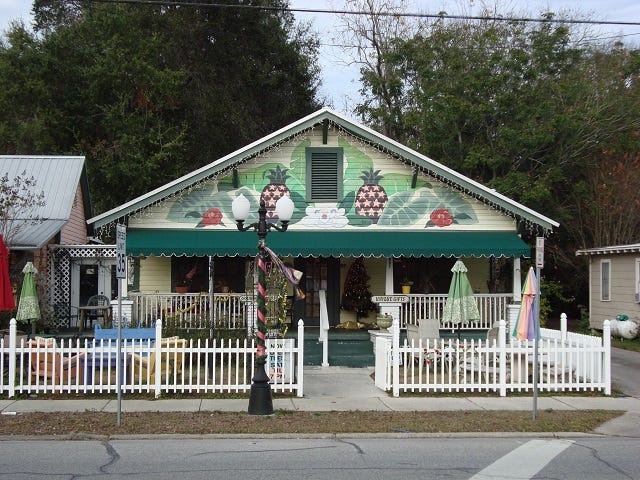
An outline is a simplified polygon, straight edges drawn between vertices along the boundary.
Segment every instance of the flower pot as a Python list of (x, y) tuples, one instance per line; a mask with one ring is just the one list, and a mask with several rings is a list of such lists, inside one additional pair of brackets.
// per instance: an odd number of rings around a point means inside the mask
[(403, 285), (401, 286), (402, 290), (402, 293), (405, 294), (410, 294), (411, 292), (411, 285)]
[(376, 318), (376, 322), (377, 326), (381, 329), (385, 329), (390, 327), (392, 325), (393, 321), (393, 316), (379, 315)]
[(176, 286), (175, 288), (175, 292), (178, 293), (188, 293), (189, 288), (186, 286)]

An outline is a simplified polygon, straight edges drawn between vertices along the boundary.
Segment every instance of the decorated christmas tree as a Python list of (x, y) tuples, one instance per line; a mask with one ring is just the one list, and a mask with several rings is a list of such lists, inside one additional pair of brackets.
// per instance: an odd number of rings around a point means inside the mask
[(343, 293), (341, 301), (343, 310), (352, 311), (356, 313), (356, 319), (363, 317), (367, 317), (369, 312), (376, 309), (375, 305), (371, 300), (372, 295), (369, 289), (369, 276), (364, 265), (362, 256), (351, 265), (347, 273), (345, 280)]

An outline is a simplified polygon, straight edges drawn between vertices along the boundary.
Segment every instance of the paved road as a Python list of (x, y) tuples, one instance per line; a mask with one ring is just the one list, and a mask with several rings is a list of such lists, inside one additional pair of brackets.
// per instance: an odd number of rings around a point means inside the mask
[(640, 446), (640, 439), (580, 437), (560, 438), (534, 438), (523, 436), (504, 438), (476, 434), (477, 438), (459, 438), (406, 436), (397, 438), (363, 438), (353, 435), (344, 435), (331, 438), (221, 438), (141, 439), (98, 441), (49, 441), (39, 440), (3, 442), (0, 460), (0, 480), (84, 478), (158, 480), (222, 479), (227, 480), (250, 478), (296, 480), (303, 478), (324, 479), (360, 479), (373, 480), (408, 479), (487, 480), (560, 478), (564, 480), (605, 479), (640, 479), (637, 457)]
[(613, 347), (611, 356), (612, 364), (612, 387), (617, 389), (622, 390), (623, 394), (637, 398), (640, 398), (640, 353), (614, 348)]

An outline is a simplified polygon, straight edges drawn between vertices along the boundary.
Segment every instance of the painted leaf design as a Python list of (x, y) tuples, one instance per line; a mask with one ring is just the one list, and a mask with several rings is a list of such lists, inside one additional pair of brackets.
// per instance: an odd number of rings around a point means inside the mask
[(293, 150), (291, 156), (290, 172), (304, 172), (306, 168), (306, 148), (311, 146), (311, 140), (307, 138), (300, 142)]
[(430, 189), (408, 190), (397, 193), (389, 197), (389, 201), (378, 221), (378, 225), (390, 226), (397, 225), (411, 225), (416, 223), (424, 216), (425, 210), (425, 204), (429, 204), (433, 203), (433, 195)]
[(350, 192), (344, 196), (343, 200), (339, 203), (338, 208), (343, 208), (347, 216), (350, 214), (351, 210), (354, 206), (355, 197), (355, 193), (356, 192), (352, 191)]
[(368, 170), (373, 167), (373, 162), (371, 158), (359, 149), (353, 146), (343, 138), (338, 138), (338, 145), (344, 149), (344, 153), (346, 165), (346, 169), (344, 173), (345, 185), (345, 190), (354, 188), (356, 191), (362, 183), (359, 178), (363, 170)]
[(477, 215), (468, 200), (462, 195), (456, 191), (441, 187), (434, 187), (433, 190), (438, 203), (432, 206), (431, 211), (436, 208), (447, 208), (454, 219), (454, 223), (461, 224), (473, 224), (478, 223)]
[(247, 187), (240, 187), (239, 189), (230, 191), (218, 191), (211, 185), (207, 185), (191, 191), (175, 201), (167, 215), (168, 220), (175, 223), (181, 223), (198, 224), (206, 212), (213, 208), (217, 208), (223, 215), (223, 217), (233, 222), (233, 217), (231, 208), (231, 204), (235, 197), (242, 193), (249, 199), (251, 206), (249, 217), (247, 220), (252, 222), (257, 220), (258, 200), (259, 194), (255, 191)]

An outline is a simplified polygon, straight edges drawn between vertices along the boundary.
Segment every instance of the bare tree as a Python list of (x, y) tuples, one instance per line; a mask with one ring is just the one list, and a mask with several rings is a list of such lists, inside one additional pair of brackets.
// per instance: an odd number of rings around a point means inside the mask
[(10, 179), (8, 173), (0, 178), (0, 233), (4, 238), (5, 243), (10, 246), (14, 238), (20, 227), (26, 223), (33, 225), (40, 223), (45, 219), (36, 214), (38, 208), (45, 205), (44, 197), (44, 192), (36, 193), (37, 180), (32, 176), (28, 178), (25, 170), (22, 174)]
[(342, 14), (338, 34), (342, 48), (346, 55), (345, 62), (350, 65), (355, 64), (359, 66), (363, 84), (361, 91), (368, 109), (358, 109), (357, 112), (367, 124), (379, 126), (386, 135), (393, 136), (393, 122), (384, 115), (374, 115), (378, 118), (363, 118), (373, 111), (383, 110), (387, 112), (394, 112), (398, 110), (398, 89), (401, 83), (387, 66), (384, 59), (385, 55), (390, 52), (393, 39), (403, 39), (412, 38), (420, 24), (400, 15), (407, 12), (407, 0), (345, 0), (345, 11), (355, 12)]

